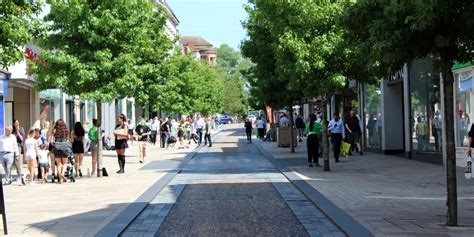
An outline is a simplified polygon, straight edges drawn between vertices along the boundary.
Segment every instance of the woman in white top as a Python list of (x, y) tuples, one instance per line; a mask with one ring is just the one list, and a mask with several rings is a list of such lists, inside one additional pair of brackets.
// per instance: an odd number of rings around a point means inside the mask
[(38, 149), (38, 142), (35, 138), (35, 131), (34, 129), (30, 129), (28, 133), (28, 137), (25, 141), (25, 158), (27, 162), (28, 170), (30, 174), (30, 184), (35, 184), (33, 183), (35, 175), (36, 160)]

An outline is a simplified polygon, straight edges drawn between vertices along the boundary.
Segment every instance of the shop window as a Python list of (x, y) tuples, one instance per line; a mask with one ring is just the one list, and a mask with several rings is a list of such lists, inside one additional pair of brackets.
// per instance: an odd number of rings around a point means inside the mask
[(441, 131), (443, 120), (440, 111), (439, 73), (433, 67), (433, 59), (430, 57), (422, 60), (417, 60), (411, 63), (409, 71), (410, 75), (411, 119), (410, 117), (411, 127), (411, 132), (412, 150), (419, 152), (437, 153), (441, 153), (442, 143)]
[(365, 132), (366, 139), (365, 140), (367, 148), (374, 148), (381, 149), (382, 133), (382, 124), (381, 101), (381, 91), (379, 85), (366, 85), (364, 94), (365, 96), (364, 100), (365, 104), (365, 110), (364, 118), (366, 131)]
[(468, 70), (460, 73), (456, 73), (456, 77), (455, 90), (456, 94), (455, 115), (455, 142), (456, 146), (461, 147), (467, 146), (467, 134), (472, 122), (470, 118), (473, 116), (472, 106), (474, 97), (472, 96), (473, 90), (473, 79), (472, 70)]

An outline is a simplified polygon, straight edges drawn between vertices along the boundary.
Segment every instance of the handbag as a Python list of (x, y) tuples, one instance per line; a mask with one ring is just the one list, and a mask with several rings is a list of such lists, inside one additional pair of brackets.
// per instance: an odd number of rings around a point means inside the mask
[(172, 136), (170, 136), (168, 140), (168, 143), (176, 143), (177, 141), (176, 137)]
[(351, 144), (344, 141), (342, 141), (341, 146), (341, 156), (346, 157), (348, 157), (349, 151), (351, 147)]
[(466, 165), (464, 175), (465, 173), (465, 178), (467, 179), (471, 179), (472, 177), (472, 158), (470, 154), (468, 154), (466, 158)]

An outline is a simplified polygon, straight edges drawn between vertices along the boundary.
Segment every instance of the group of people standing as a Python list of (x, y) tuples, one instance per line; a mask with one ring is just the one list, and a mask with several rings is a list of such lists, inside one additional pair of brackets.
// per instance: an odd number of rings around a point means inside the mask
[[(59, 119), (53, 123), (45, 120), (49, 110), (48, 106), (44, 108), (39, 118), (26, 133), (18, 120), (14, 120), (14, 124), (5, 126), (5, 132), (0, 138), (0, 160), (3, 165), (5, 173), (3, 184), (8, 185), (15, 181), (11, 172), (15, 167), (17, 172), (16, 181), (21, 185), (28, 183), (32, 185), (36, 184), (34, 180), (36, 176), (40, 183), (48, 182), (48, 176), (51, 172), (51, 181), (61, 183), (67, 182), (67, 176), (82, 177), (84, 155), (90, 151), (92, 158), (90, 175), (95, 176), (97, 169), (97, 152), (99, 135), (97, 119), (93, 119), (91, 127), (86, 120), (85, 124), (76, 121), (71, 132), (63, 119)], [(120, 174), (125, 173), (126, 151), (129, 142), (138, 141), (140, 164), (145, 162), (147, 144), (156, 144), (158, 137), (163, 148), (173, 146), (178, 143), (178, 149), (188, 147), (193, 142), (198, 146), (205, 145), (212, 146), (211, 133), (217, 127), (215, 119), (209, 116), (202, 117), (198, 112), (194, 117), (184, 118), (178, 121), (170, 117), (163, 120), (156, 118), (147, 123), (143, 117), (138, 118), (138, 123), (136, 124), (126, 118), (124, 114), (117, 116), (116, 125), (113, 132), (114, 140), (113, 148), (117, 155), (119, 170), (115, 173)], [(27, 174), (22, 171), (23, 159), (27, 162), (29, 176), (27, 181)], [(66, 173), (67, 165), (74, 163), (74, 167), (70, 175)], [(102, 140), (108, 136), (102, 135)]]
[[(352, 152), (359, 152), (360, 155), (363, 155), (361, 140), (362, 130), (360, 125), (360, 121), (355, 110), (352, 110), (347, 118), (343, 122), (338, 113), (334, 113), (332, 118), (327, 125), (331, 143), (333, 148), (335, 162), (340, 162), (341, 147), (342, 141), (345, 141), (352, 145), (349, 154), (352, 155)], [(296, 115), (295, 126), (297, 129), (299, 142), (302, 142), (306, 136), (308, 163), (309, 167), (320, 167), (319, 160), (322, 155), (323, 148), (322, 145), (322, 136), (323, 122), (321, 114), (310, 114), (306, 121), (300, 116)], [(265, 132), (265, 126), (266, 122), (264, 118), (257, 118), (256, 124), (258, 132), (257, 137), (263, 140), (263, 135)], [(252, 130), (253, 128), (252, 121), (246, 119), (244, 126), (246, 130), (248, 144), (251, 143)], [(279, 117), (279, 127), (290, 126), (289, 121), (286, 115), (284, 114)]]
[(29, 184), (34, 185), (34, 179), (36, 176), (41, 183), (47, 182), (47, 175), (51, 172), (51, 181), (60, 183), (67, 182), (65, 173), (67, 168), (68, 162), (74, 160), (74, 164), (73, 175), (82, 177), (82, 170), (84, 154), (90, 150), (92, 155), (92, 174), (94, 174), (97, 166), (97, 145), (98, 139), (97, 124), (97, 120), (93, 119), (93, 127), (85, 126), (79, 122), (75, 123), (71, 132), (63, 119), (59, 119), (52, 124), (45, 120), (50, 107), (45, 107), (39, 118), (31, 127), (27, 133), (18, 120), (14, 119), (14, 124), (5, 126), (5, 132), (0, 138), (0, 159), (3, 166), (5, 175), (2, 181), (5, 186), (13, 183), (12, 170), (15, 166), (17, 173), (16, 181), (21, 185), (25, 185), (27, 176), (22, 171), (23, 159), (27, 164), (27, 168), (29, 175)]
[(201, 146), (203, 142), (205, 146), (212, 147), (211, 132), (217, 128), (215, 119), (209, 116), (202, 116), (198, 113), (193, 117), (189, 116), (180, 120), (169, 117), (162, 119), (156, 117), (147, 123), (143, 117), (138, 117), (138, 125), (132, 121), (127, 119), (123, 114), (118, 117), (114, 133), (115, 139), (115, 149), (117, 154), (119, 169), (116, 173), (121, 174), (125, 172), (125, 151), (128, 147), (128, 141), (132, 142), (137, 141), (139, 148), (140, 163), (145, 163), (146, 151), (148, 145), (155, 145), (159, 139), (162, 148), (168, 149), (172, 146), (181, 149), (188, 148), (193, 141), (196, 146)]

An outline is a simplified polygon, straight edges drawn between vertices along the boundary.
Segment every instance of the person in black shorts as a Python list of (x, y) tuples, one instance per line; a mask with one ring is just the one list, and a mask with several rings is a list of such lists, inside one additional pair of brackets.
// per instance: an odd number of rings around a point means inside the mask
[(84, 151), (84, 144), (83, 142), (85, 134), (85, 130), (84, 130), (82, 125), (81, 122), (76, 122), (74, 126), (74, 128), (71, 134), (72, 139), (73, 141), (72, 148), (74, 160), (75, 175), (76, 177), (78, 176), (82, 177), (82, 172), (81, 170), (83, 161)]
[(115, 147), (117, 155), (119, 166), (119, 170), (115, 173), (120, 174), (125, 173), (124, 169), (125, 165), (125, 151), (128, 147), (127, 141), (128, 139), (128, 128), (126, 124), (127, 120), (126, 115), (122, 114), (117, 117), (117, 122), (114, 133), (115, 139)]
[(135, 130), (138, 136), (139, 148), (140, 163), (144, 163), (144, 161), (146, 154), (146, 148), (148, 141), (149, 143), (149, 138), (152, 133), (151, 129), (146, 125), (145, 120), (145, 119), (141, 117), (140, 119), (140, 123), (136, 128)]

